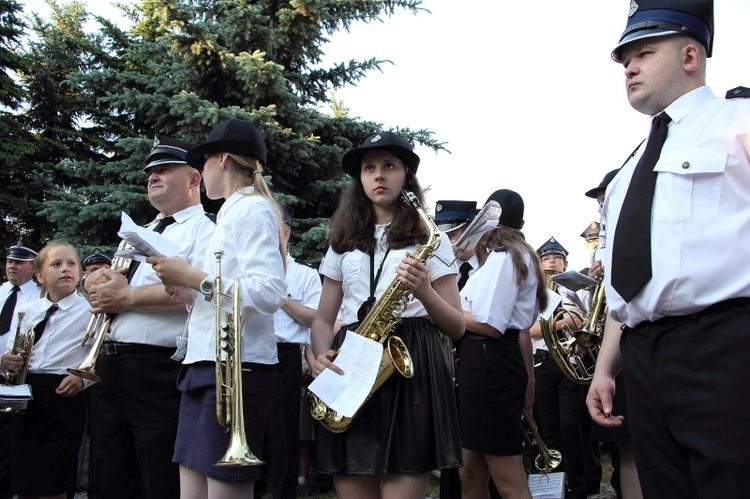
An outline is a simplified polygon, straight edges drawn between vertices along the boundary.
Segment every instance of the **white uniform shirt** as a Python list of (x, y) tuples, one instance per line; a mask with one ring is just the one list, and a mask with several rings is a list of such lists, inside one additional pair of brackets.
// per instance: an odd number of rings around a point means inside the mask
[[(0, 338), (8, 332), (15, 332), (18, 325), (17, 313), (22, 305), (40, 298), (41, 290), (40, 286), (33, 279), (19, 286), (20, 290), (17, 292), (15, 309), (13, 315), (10, 325), (9, 331), (0, 331)], [(14, 286), (9, 282), (5, 282), (0, 287), (0, 310), (2, 309)]]
[[(713, 304), (736, 297), (750, 297), (750, 279), (743, 270), (750, 258), (750, 99), (743, 98), (728, 100), (715, 97), (708, 87), (701, 87), (679, 98), (665, 110), (672, 119), (665, 143), (655, 169), (658, 173), (652, 211), (651, 248), (653, 277), (629, 304), (611, 287), (611, 272), (605, 272), (607, 301), (613, 318), (632, 327), (643, 321), (654, 321), (666, 316), (681, 316), (699, 311)], [(605, 263), (611, 261), (612, 246), (616, 235), (616, 224), (633, 171), (642, 154), (642, 150), (630, 159), (608, 187), (602, 214), (607, 229), (606, 240), (599, 239), (605, 250)]]
[(492, 251), (482, 266), (470, 277), (460, 294), (463, 310), (470, 312), (476, 322), (487, 324), (503, 333), (508, 329), (524, 330), (530, 328), (537, 316), (536, 298), (537, 278), (532, 269), (530, 255), (524, 255), (524, 261), (530, 270), (528, 275), (519, 288), (516, 284), (514, 267), (510, 254), (505, 251)]
[[(90, 317), (89, 305), (86, 299), (74, 292), (57, 303), (60, 308), (49, 317), (44, 330), (38, 342), (33, 346), (29, 364), (29, 372), (47, 374), (68, 375), (67, 369), (77, 367), (86, 357), (90, 350), (90, 346), (81, 347), (81, 340)], [(38, 299), (25, 304), (17, 311), (26, 313), (21, 325), (22, 332), (27, 332), (42, 321), (47, 310), (53, 303), (46, 298)], [(9, 336), (6, 346), (6, 351), (11, 351), (15, 340), (15, 329)]]
[[(288, 254), (286, 266), (287, 293), (290, 298), (299, 304), (314, 310), (318, 310), (322, 289), (320, 277), (317, 271), (305, 265), (298, 263)], [(277, 343), (294, 343), (304, 345), (310, 345), (310, 329), (296, 321), (280, 308), (274, 315), (274, 329)]]
[[(112, 322), (112, 328), (107, 340), (112, 341), (170, 347), (176, 347), (176, 338), (184, 332), (187, 311), (158, 312), (129, 310), (116, 315)], [(175, 222), (164, 229), (163, 236), (179, 245), (180, 250), (178, 255), (196, 268), (201, 268), (207, 242), (214, 230), (215, 225), (205, 214), (202, 206), (198, 204), (174, 214)], [(141, 263), (129, 282), (131, 286), (161, 285), (161, 281), (156, 275), (151, 264)], [(152, 228), (161, 217), (159, 217), (147, 226)]]
[[(218, 214), (216, 229), (207, 246), (202, 268), (212, 281), (217, 274), (216, 251), (223, 251), (221, 262), (222, 286), (224, 293), (233, 294), (234, 277), (239, 278), (239, 294), (242, 319), (242, 361), (276, 365), (278, 361), (274, 332), (273, 315), (286, 300), (287, 290), (282, 258), (279, 249), (278, 222), (272, 207), (264, 197), (255, 193), (254, 187), (247, 187), (227, 198)], [(188, 345), (184, 364), (215, 360), (215, 303), (218, 297), (215, 292), (212, 301), (206, 301), (203, 295), (196, 293), (188, 324)], [(222, 301), (223, 317), (232, 310), (232, 299), (223, 296)]]
[[(321, 266), (321, 274), (341, 283), (344, 295), (340, 317), (343, 326), (357, 322), (357, 313), (361, 306), (370, 296), (370, 255), (359, 250), (355, 250), (340, 254), (329, 248)], [(416, 245), (388, 251), (384, 236), (386, 225), (376, 225), (375, 231), (376, 247), (374, 253), (374, 274), (376, 276), (382, 262), (382, 270), (374, 295), (377, 300), (390, 285), (396, 275), (396, 269), (407, 252), (412, 253), (417, 249)], [(443, 262), (450, 263), (454, 258), (450, 242), (446, 235), (442, 234), (440, 245), (426, 263), (431, 283), (444, 275), (456, 274), (456, 268)], [(412, 300), (403, 312), (400, 317), (427, 317), (428, 314), (419, 300)]]

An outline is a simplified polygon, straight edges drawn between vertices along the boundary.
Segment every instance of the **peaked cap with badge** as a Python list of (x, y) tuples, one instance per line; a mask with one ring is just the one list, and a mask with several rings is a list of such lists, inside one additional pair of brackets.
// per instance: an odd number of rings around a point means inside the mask
[(187, 165), (186, 158), (187, 151), (194, 147), (193, 143), (180, 140), (165, 136), (156, 135), (150, 153), (146, 159), (143, 171), (147, 173), (150, 168), (161, 165), (168, 164)]
[(420, 160), (419, 156), (413, 152), (413, 146), (394, 132), (388, 131), (386, 132), (380, 132), (370, 136), (365, 140), (361, 147), (353, 149), (345, 153), (342, 159), (342, 167), (346, 173), (353, 177), (358, 178), (360, 170), (362, 158), (369, 152), (373, 150), (382, 149), (388, 151), (403, 161), (410, 169), (414, 173), (416, 173)]
[(553, 236), (537, 249), (538, 256), (542, 257), (548, 254), (557, 254), (567, 258), (568, 252)]
[(681, 34), (691, 36), (706, 48), (708, 58), (712, 55), (714, 25), (713, 6), (713, 0), (631, 0), (625, 29), (620, 38), (619, 42), (610, 55), (615, 62), (622, 63), (621, 57), (624, 46), (634, 41), (646, 38)]
[(594, 240), (599, 238), (600, 226), (599, 222), (594, 221), (590, 224), (587, 227), (581, 234), (580, 237), (584, 238), (586, 242), (589, 241)]
[(97, 248), (93, 252), (86, 256), (82, 262), (82, 267), (85, 268), (90, 265), (98, 263), (112, 264), (112, 259)]
[(33, 261), (36, 257), (41, 249), (39, 246), (28, 241), (18, 240), (16, 244), (6, 249), (6, 260), (25, 261)]
[(477, 212), (476, 208), (477, 204), (475, 201), (441, 200), (437, 202), (435, 209), (435, 219), (440, 230), (447, 233), (463, 227), (473, 220)]

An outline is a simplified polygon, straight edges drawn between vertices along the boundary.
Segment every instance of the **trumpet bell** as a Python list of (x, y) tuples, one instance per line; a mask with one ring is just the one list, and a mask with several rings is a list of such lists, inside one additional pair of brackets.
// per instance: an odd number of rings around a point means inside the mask
[(229, 446), (225, 454), (220, 461), (218, 461), (214, 466), (255, 466), (265, 464), (262, 460), (256, 457), (249, 448), (248, 446), (238, 439), (232, 438)]
[(97, 374), (95, 372), (93, 367), (85, 367), (81, 366), (78, 368), (69, 368), (68, 372), (75, 375), (87, 380), (91, 381), (95, 383), (101, 382), (101, 377)]

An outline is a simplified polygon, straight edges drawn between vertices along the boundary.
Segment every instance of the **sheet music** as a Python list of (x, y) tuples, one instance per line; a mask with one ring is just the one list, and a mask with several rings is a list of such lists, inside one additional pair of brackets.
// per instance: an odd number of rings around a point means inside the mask
[(548, 297), (548, 305), (546, 309), (541, 312), (541, 317), (546, 320), (549, 320), (557, 308), (562, 302), (562, 297), (558, 294), (549, 289), (545, 289)]
[(380, 343), (350, 331), (347, 335), (334, 363), (343, 370), (344, 374), (340, 375), (329, 369), (325, 369), (309, 386), (309, 390), (321, 399), (327, 406), (346, 417), (352, 417), (357, 410), (365, 401), (375, 382), (383, 352), (383, 348)]
[(30, 385), (26, 384), (21, 385), (0, 385), (0, 400), (28, 400), (32, 398), (31, 389)]
[(557, 473), (537, 474), (531, 474), (528, 478), (529, 488), (534, 499), (563, 499), (564, 495), (564, 472), (555, 472)]
[(574, 270), (569, 270), (555, 275), (551, 276), (552, 281), (572, 291), (578, 291), (583, 289), (596, 287), (600, 282)]
[(139, 226), (123, 211), (121, 214), (121, 227), (117, 234), (131, 247), (116, 252), (115, 256), (134, 259), (143, 262), (149, 256), (176, 256), (179, 252), (179, 246), (165, 237), (161, 234)]

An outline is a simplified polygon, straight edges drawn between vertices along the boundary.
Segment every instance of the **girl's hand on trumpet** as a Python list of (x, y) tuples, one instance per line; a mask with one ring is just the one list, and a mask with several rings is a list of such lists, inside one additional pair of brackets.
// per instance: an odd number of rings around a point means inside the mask
[(156, 257), (152, 256), (147, 258), (147, 263), (152, 264), (154, 270), (156, 274), (165, 286), (167, 291), (173, 299), (178, 299), (184, 293), (176, 288), (179, 287), (188, 288), (198, 291), (200, 288), (200, 284), (208, 274), (191, 266), (191, 265), (181, 258), (176, 256), (170, 257)]

